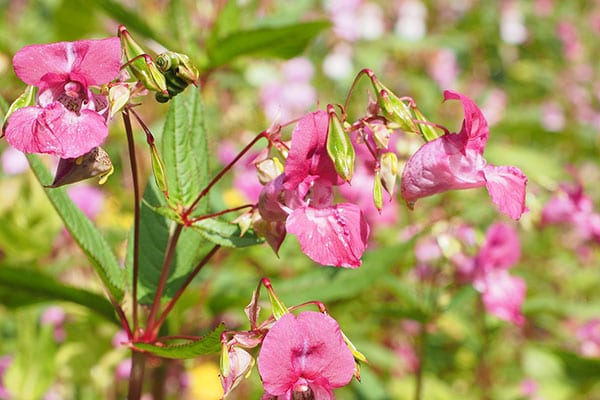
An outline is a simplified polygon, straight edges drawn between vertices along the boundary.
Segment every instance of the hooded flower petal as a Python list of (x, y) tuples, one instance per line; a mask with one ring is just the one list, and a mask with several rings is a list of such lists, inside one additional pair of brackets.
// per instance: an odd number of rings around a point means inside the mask
[(527, 179), (520, 169), (512, 166), (497, 166), (487, 165), (483, 171), (486, 179), (486, 187), (493, 202), (498, 206), (499, 210), (513, 219), (518, 220), (527, 209), (525, 205)]
[(291, 213), (286, 222), (287, 231), (297, 236), (303, 252), (316, 262), (320, 264), (355, 268), (361, 265), (361, 256), (366, 248), (369, 232), (369, 227), (363, 214), (358, 206), (348, 203), (343, 203), (324, 208), (301, 207), (296, 209)]
[(331, 393), (331, 390), (348, 384), (354, 374), (354, 359), (351, 352), (343, 339), (337, 322), (329, 316), (321, 313), (307, 311), (296, 315), (286, 314), (276, 322), (266, 335), (258, 359), (258, 369), (263, 381), (264, 388), (270, 395), (285, 398), (290, 398), (294, 391), (303, 391), (309, 389), (315, 394), (320, 394), (319, 399), (328, 399), (322, 395)]
[(464, 142), (460, 134), (447, 134), (425, 144), (410, 157), (403, 171), (401, 185), (401, 193), (404, 199), (409, 202), (415, 202), (417, 199), (446, 191), (456, 189), (465, 189), (484, 186), (485, 180), (482, 170), (485, 165), (485, 161), (481, 155), (474, 151), (465, 151)]
[(489, 130), (487, 122), (484, 115), (474, 102), (468, 97), (453, 91), (447, 90), (444, 93), (444, 99), (446, 100), (453, 99), (460, 100), (462, 104), (464, 112), (464, 118), (462, 127), (459, 135), (464, 135), (466, 138), (466, 148), (477, 151), (477, 152), (482, 155), (489, 136)]
[(63, 158), (74, 158), (86, 153), (103, 142), (109, 132), (104, 118), (94, 111), (84, 110), (78, 115), (67, 110), (62, 104), (56, 102), (44, 108), (36, 107), (25, 107), (14, 112), (9, 119), (5, 133), (8, 142), (17, 149), (26, 153), (44, 153), (53, 154)]
[[(118, 37), (97, 40), (85, 40), (73, 42), (61, 42), (26, 46), (17, 52), (13, 58), (13, 63), (16, 75), (27, 84), (35, 86), (43, 86), (48, 80), (55, 81), (61, 76), (63, 81), (76, 80), (85, 85), (97, 85), (109, 82), (118, 75), (120, 67), (121, 46)], [(70, 77), (73, 72), (76, 76)]]
[(285, 168), (285, 188), (289, 190), (294, 190), (302, 183), (309, 184), (318, 179), (322, 181), (327, 182), (331, 185), (335, 185), (341, 181), (336, 172), (334, 164), (327, 152), (326, 146), (328, 131), (328, 115), (323, 109), (306, 115), (298, 122), (293, 131), (291, 145)]

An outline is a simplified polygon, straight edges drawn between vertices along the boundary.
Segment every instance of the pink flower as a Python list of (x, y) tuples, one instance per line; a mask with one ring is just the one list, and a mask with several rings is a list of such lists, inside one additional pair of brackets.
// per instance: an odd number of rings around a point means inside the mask
[(501, 319), (520, 325), (524, 323), (525, 319), (521, 312), (521, 307), (525, 297), (526, 287), (525, 281), (518, 277), (511, 276), (507, 271), (520, 259), (521, 249), (519, 239), (514, 229), (505, 224), (494, 224), (487, 230), (485, 241), (475, 259), (472, 272), (473, 286), (482, 293), (482, 299), (486, 310)]
[(89, 87), (107, 83), (117, 77), (120, 67), (121, 46), (117, 37), (98, 40), (88, 40), (27, 46), (18, 51), (12, 59), (16, 75), (26, 83), (39, 88), (36, 105), (19, 109), (10, 116), (5, 132), (7, 141), (17, 149), (26, 153), (46, 153), (56, 155), (62, 158), (73, 158), (83, 155), (103, 142), (108, 133), (106, 120), (108, 104), (106, 97), (93, 93)]
[(482, 282), (483, 286), (482, 300), (487, 311), (491, 314), (499, 318), (517, 325), (523, 325), (525, 319), (521, 312), (521, 306), (525, 298), (526, 284), (522, 278), (512, 276), (506, 271), (496, 271), (486, 274)]
[(586, 357), (600, 357), (600, 319), (594, 318), (589, 320), (577, 329), (576, 334), (579, 344), (579, 353)]
[(267, 398), (276, 398), (280, 400), (290, 400), (296, 396), (312, 394), (314, 399), (321, 400), (334, 399), (332, 389), (344, 386), (350, 382), (354, 373), (354, 357), (343, 339), (339, 326), (335, 320), (329, 316), (321, 313), (307, 311), (296, 315), (286, 314), (274, 324), (265, 337), (258, 358), (258, 369), (262, 379)]
[(361, 209), (357, 205), (349, 203), (333, 204), (333, 186), (343, 183), (326, 151), (328, 120), (326, 112), (318, 111), (307, 115), (299, 121), (292, 134), (292, 141), (284, 173), (264, 187), (259, 200), (259, 211), (263, 219), (272, 226), (273, 237), (267, 238), (276, 251), (287, 232), (297, 235), (303, 252), (319, 264), (356, 268), (360, 266), (362, 254), (366, 248), (369, 231), (369, 227)]
[(472, 100), (465, 96), (451, 91), (444, 91), (444, 100), (457, 99), (461, 101), (465, 115), (460, 133), (446, 134), (425, 144), (410, 157), (403, 171), (401, 193), (405, 200), (411, 204), (420, 198), (455, 189), (465, 189), (486, 186), (492, 200), (502, 212), (514, 219), (519, 219), (526, 210), (525, 203), (525, 190), (527, 179), (518, 168), (510, 166), (494, 166), (487, 163), (483, 156), (484, 149), (489, 135), (488, 125), (482, 113)]

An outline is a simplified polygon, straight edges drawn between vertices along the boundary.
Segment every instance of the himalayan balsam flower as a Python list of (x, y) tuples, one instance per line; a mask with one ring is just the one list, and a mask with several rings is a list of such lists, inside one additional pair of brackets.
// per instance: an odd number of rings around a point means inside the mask
[(117, 77), (120, 67), (121, 46), (117, 37), (98, 40), (87, 40), (26, 46), (17, 52), (13, 59), (15, 73), (25, 83), (39, 88), (36, 105), (19, 109), (10, 116), (5, 133), (7, 141), (17, 149), (26, 153), (48, 153), (64, 158), (75, 158), (81, 156), (102, 143), (108, 134), (107, 115), (108, 103), (106, 97), (93, 93), (90, 87), (107, 83)]
[(349, 383), (354, 373), (354, 360), (353, 355), (344, 341), (338, 324), (332, 317), (321, 313), (307, 311), (296, 315), (286, 314), (275, 323), (265, 337), (258, 358), (258, 369), (262, 379), (265, 391), (264, 399), (290, 400), (297, 398), (313, 398), (317, 400), (334, 400), (333, 389), (341, 387)]
[(449, 190), (474, 188), (486, 186), (492, 200), (503, 213), (514, 219), (519, 219), (526, 210), (525, 203), (525, 191), (527, 180), (519, 168), (511, 166), (494, 166), (487, 163), (483, 156), (484, 149), (489, 135), (488, 125), (481, 111), (472, 100), (465, 96), (451, 91), (444, 91), (445, 100), (456, 99), (461, 101), (465, 116), (460, 132), (446, 134), (425, 144), (410, 157), (403, 171), (401, 187), (402, 196), (410, 204), (421, 198)]
[[(292, 141), (284, 173), (264, 187), (259, 200), (259, 210), (263, 219), (270, 223), (276, 223), (278, 231), (288, 232), (297, 236), (303, 252), (319, 264), (356, 268), (360, 266), (362, 254), (366, 248), (369, 231), (369, 227), (361, 209), (356, 204), (346, 203), (333, 204), (333, 187), (343, 183), (327, 153), (326, 144), (328, 129), (328, 114), (324, 111), (318, 111), (306, 115), (297, 124), (292, 134)], [(276, 251), (283, 237), (275, 247)]]

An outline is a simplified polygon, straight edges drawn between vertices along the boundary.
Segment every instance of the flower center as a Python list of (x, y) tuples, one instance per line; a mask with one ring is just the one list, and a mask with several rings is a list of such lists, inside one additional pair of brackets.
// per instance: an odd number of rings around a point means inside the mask
[(69, 81), (63, 86), (64, 92), (58, 96), (57, 100), (62, 104), (69, 110), (78, 113), (81, 109), (82, 104), (86, 96), (82, 93), (83, 91), (82, 85), (80, 83), (73, 81)]
[(311, 388), (306, 384), (298, 384), (294, 386), (292, 397), (292, 400), (314, 400), (314, 394)]

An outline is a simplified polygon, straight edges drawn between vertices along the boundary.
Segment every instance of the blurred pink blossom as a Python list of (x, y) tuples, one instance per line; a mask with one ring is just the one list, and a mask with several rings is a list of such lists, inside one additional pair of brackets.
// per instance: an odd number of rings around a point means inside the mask
[(99, 215), (104, 205), (105, 197), (105, 193), (96, 187), (82, 184), (72, 186), (67, 189), (67, 193), (73, 201), (83, 212), (87, 217), (93, 220)]
[(13, 398), (7, 389), (6, 389), (4, 381), (4, 376), (6, 371), (9, 367), (12, 362), (13, 358), (11, 355), (4, 355), (0, 357), (0, 400), (9, 400)]
[[(258, 179), (256, 167), (254, 161), (260, 154), (256, 152), (249, 152), (239, 160), (232, 168), (233, 180), (233, 187), (243, 194), (248, 203), (254, 204), (258, 202), (259, 196), (263, 186)], [(229, 164), (237, 155), (239, 151), (237, 147), (232, 141), (224, 140), (219, 144), (218, 155), (219, 161), (224, 165)]]
[(456, 99), (461, 101), (465, 115), (460, 132), (446, 134), (425, 144), (411, 156), (404, 168), (401, 183), (401, 194), (410, 205), (420, 198), (450, 190), (474, 188), (486, 186), (493, 203), (497, 205), (500, 211), (514, 219), (519, 219), (526, 210), (525, 201), (527, 179), (518, 168), (510, 166), (494, 166), (487, 163), (483, 156), (489, 133), (488, 125), (481, 111), (473, 101), (464, 95), (448, 90), (444, 92), (445, 100)]
[(587, 321), (576, 330), (576, 337), (579, 343), (579, 351), (581, 355), (588, 357), (600, 357), (600, 319), (596, 318)]
[(579, 38), (579, 35), (577, 31), (577, 27), (572, 23), (563, 19), (558, 23), (556, 30), (558, 38), (561, 40), (563, 48), (563, 54), (566, 60), (572, 61), (582, 56), (583, 46)]
[(51, 306), (46, 308), (42, 314), (40, 320), (40, 325), (48, 325), (53, 327), (54, 331), (53, 335), (56, 342), (63, 342), (66, 337), (66, 332), (64, 328), (64, 323), (66, 318), (66, 314), (63, 308), (59, 306)]
[(523, 44), (527, 38), (528, 34), (523, 14), (520, 8), (520, 4), (516, 1), (509, 0), (502, 2), (500, 21), (500, 36), (503, 41), (509, 44)]
[(553, 101), (547, 101), (542, 106), (542, 118), (541, 122), (543, 127), (547, 130), (553, 132), (557, 132), (562, 130), (566, 125), (566, 121), (563, 109), (561, 105), (557, 102)]
[(265, 337), (258, 358), (258, 369), (262, 379), (265, 392), (264, 399), (288, 400), (304, 394), (309, 398), (323, 400), (334, 399), (333, 390), (349, 383), (354, 373), (354, 358), (343, 338), (338, 323), (329, 316), (318, 312), (306, 311), (296, 315), (288, 313), (276, 321)]
[(22, 173), (28, 170), (29, 166), (27, 159), (24, 154), (20, 151), (12, 147), (7, 147), (2, 153), (1, 160), (2, 168), (5, 174), (10, 175), (14, 175)]
[(427, 9), (423, 2), (419, 0), (400, 0), (398, 8), (398, 17), (396, 21), (394, 30), (396, 35), (404, 39), (411, 41), (416, 41), (424, 38), (427, 32), (426, 19), (427, 21)]
[(532, 400), (543, 400), (543, 398), (538, 395), (539, 388), (539, 384), (533, 378), (527, 378), (521, 382), (520, 389), (521, 394), (527, 398), (525, 399)]
[(260, 96), (263, 109), (268, 119), (273, 120), (278, 118), (282, 121), (288, 121), (305, 112), (310, 107), (315, 105), (317, 97), (315, 89), (310, 82), (314, 74), (314, 67), (310, 61), (306, 58), (298, 57), (285, 62), (281, 67), (282, 76), (268, 83), (262, 87)]
[(451, 88), (454, 85), (460, 71), (454, 51), (448, 48), (440, 48), (436, 53), (431, 56), (427, 64), (427, 70), (432, 79), (435, 80), (439, 87), (443, 90)]
[(94, 93), (90, 90), (91, 86), (100, 85), (109, 82), (119, 76), (121, 49), (119, 37), (97, 40), (87, 40), (26, 46), (17, 52), (12, 60), (16, 75), (26, 83), (39, 88), (36, 105), (17, 109), (8, 119), (5, 132), (7, 141), (18, 150), (28, 153), (46, 153), (56, 155), (62, 158), (74, 158), (84, 154), (102, 143), (108, 134), (107, 117), (108, 102), (106, 97)]
[(355, 72), (353, 60), (353, 50), (351, 46), (345, 43), (340, 43), (335, 46), (324, 58), (322, 66), (324, 74), (330, 78), (336, 80), (342, 80), (351, 77)]

